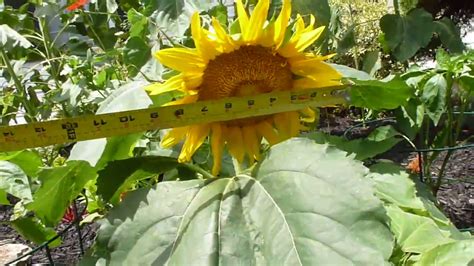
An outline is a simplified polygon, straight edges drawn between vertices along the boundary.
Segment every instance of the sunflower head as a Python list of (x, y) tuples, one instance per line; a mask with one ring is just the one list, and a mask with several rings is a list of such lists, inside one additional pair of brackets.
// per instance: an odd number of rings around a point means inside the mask
[[(291, 0), (284, 0), (280, 13), (273, 21), (266, 21), (270, 0), (259, 0), (250, 17), (241, 0), (236, 0), (236, 7), (241, 34), (231, 36), (216, 18), (212, 18), (212, 30), (202, 28), (198, 12), (192, 16), (191, 31), (196, 48), (171, 48), (158, 51), (154, 56), (163, 64), (181, 73), (160, 84), (154, 84), (146, 88), (152, 95), (174, 90), (182, 91), (185, 97), (169, 104), (181, 104), (237, 96), (245, 96), (281, 90), (296, 90), (339, 85), (340, 74), (322, 61), (329, 57), (304, 52), (304, 50), (320, 37), (325, 27), (314, 28), (315, 19), (312, 15), (309, 25), (305, 25), (302, 17), (297, 15), (291, 37), (285, 38), (289, 24), (291, 11)], [(304, 127), (301, 122), (312, 122), (316, 118), (313, 109), (307, 108), (299, 111), (281, 113), (259, 117), (174, 128), (162, 139), (162, 146), (170, 147), (184, 140), (184, 144), (179, 157), (180, 162), (188, 161), (209, 135), (214, 161), (212, 172), (215, 176), (220, 172), (223, 149), (225, 144), (232, 156), (241, 162), (247, 158), (251, 163), (260, 156), (260, 144), (263, 137), (271, 145), (298, 135)]]

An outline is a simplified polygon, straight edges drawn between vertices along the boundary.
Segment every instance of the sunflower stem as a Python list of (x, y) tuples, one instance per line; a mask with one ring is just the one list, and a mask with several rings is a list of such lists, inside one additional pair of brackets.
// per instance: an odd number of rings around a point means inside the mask
[(184, 164), (187, 168), (198, 173), (202, 175), (204, 179), (213, 178), (215, 177), (210, 173), (203, 169), (197, 165), (193, 164)]

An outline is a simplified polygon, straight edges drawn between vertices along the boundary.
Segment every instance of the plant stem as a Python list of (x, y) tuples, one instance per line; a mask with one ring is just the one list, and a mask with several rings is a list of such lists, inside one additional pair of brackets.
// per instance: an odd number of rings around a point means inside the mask
[(184, 164), (187, 168), (198, 173), (202, 174), (202, 176), (206, 179), (210, 178), (214, 178), (214, 176), (210, 173), (203, 169), (197, 165), (193, 164)]
[(25, 117), (26, 121), (29, 122), (36, 121), (35, 115), (34, 112), (34, 108), (28, 100), (27, 97), (27, 93), (25, 88), (22, 84), (15, 72), (10, 62), (9, 58), (4, 49), (0, 49), (2, 57), (8, 72), (12, 78), (17, 89), (19, 93), (20, 99), (24, 107), (27, 114)]

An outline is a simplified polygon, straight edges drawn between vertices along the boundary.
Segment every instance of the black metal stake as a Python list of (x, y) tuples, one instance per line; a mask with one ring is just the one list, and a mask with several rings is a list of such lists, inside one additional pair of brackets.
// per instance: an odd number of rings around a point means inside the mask
[(84, 249), (82, 241), (82, 235), (80, 227), (80, 222), (82, 218), (82, 214), (83, 213), (79, 214), (78, 209), (76, 204), (76, 200), (74, 200), (72, 205), (75, 216), (74, 222), (76, 229), (76, 230), (78, 237), (81, 256), (84, 255)]
[(47, 257), (50, 265), (54, 265), (54, 261), (51, 255), (51, 252), (48, 245), (44, 245), (46, 246), (44, 247), (46, 252)]
[(422, 158), (423, 160), (422, 153), (421, 151), (417, 151), (418, 161), (418, 166), (420, 171), (419, 172), (419, 176), (420, 182), (424, 183), (424, 174), (423, 163)]

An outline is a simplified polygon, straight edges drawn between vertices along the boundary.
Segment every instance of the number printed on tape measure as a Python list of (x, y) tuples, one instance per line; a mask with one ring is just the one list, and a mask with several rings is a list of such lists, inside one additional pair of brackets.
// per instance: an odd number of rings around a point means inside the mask
[(174, 105), (145, 109), (70, 118), (12, 126), (0, 127), (0, 151), (9, 151), (91, 139), (109, 137), (166, 128), (179, 127), (195, 124), (208, 123), (219, 121), (225, 121), (250, 117), (268, 115), (276, 113), (300, 110), (308, 106), (318, 107), (339, 105), (347, 103), (346, 85), (326, 88), (310, 89), (298, 91), (280, 91), (237, 98), (230, 98), (211, 101), (204, 101), (183, 105)]

